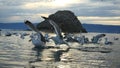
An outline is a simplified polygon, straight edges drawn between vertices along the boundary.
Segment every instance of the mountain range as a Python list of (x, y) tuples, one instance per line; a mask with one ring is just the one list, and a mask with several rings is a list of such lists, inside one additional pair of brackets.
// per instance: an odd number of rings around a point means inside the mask
[[(92, 32), (105, 33), (120, 33), (120, 26), (114, 25), (107, 25), (93, 24), (82, 24), (82, 25), (88, 32)], [(23, 23), (0, 23), (0, 29), (8, 29), (21, 30), (28, 30), (29, 28)], [(34, 24), (37, 25), (37, 23)]]

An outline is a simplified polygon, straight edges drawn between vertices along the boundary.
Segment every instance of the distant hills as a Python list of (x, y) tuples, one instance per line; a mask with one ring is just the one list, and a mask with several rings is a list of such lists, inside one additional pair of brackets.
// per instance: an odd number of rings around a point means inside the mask
[[(104, 33), (120, 33), (120, 26), (109, 25), (105, 25), (93, 24), (82, 24), (85, 29), (89, 32), (93, 32)], [(0, 23), (0, 29), (8, 29), (21, 30), (28, 30), (29, 28), (23, 23)], [(37, 24), (36, 22), (35, 25)]]
[[(30, 29), (23, 23), (0, 23), (0, 29), (8, 29), (21, 30), (25, 30)], [(35, 25), (37, 24), (36, 22)]]
[(106, 25), (92, 24), (82, 24), (85, 29), (89, 32), (94, 32), (107, 33), (120, 33), (120, 26), (110, 25)]
[(18, 29), (23, 30), (28, 29), (24, 23), (0, 23), (0, 29)]

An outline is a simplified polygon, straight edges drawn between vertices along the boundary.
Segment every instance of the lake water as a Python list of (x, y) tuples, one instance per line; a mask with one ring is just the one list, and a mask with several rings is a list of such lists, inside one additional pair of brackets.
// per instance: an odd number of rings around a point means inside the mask
[[(110, 46), (107, 46), (111, 48), (112, 48), (112, 52), (108, 53), (94, 52), (88, 52), (82, 51), (75, 49), (70, 49), (69, 52), (65, 53), (62, 53), (66, 55), (68, 54), (69, 58), (70, 56), (71, 61), (61, 61), (57, 62), (51, 61), (39, 61), (35, 59), (38, 57), (40, 57), (40, 55), (38, 55), (38, 51), (32, 50), (33, 46), (34, 45), (30, 42), (28, 42), (30, 38), (28, 37), (30, 36), (26, 36), (25, 39), (22, 39), (18, 36), (13, 35), (9, 37), (4, 36), (0, 36), (0, 68), (31, 68), (29, 67), (34, 68), (34, 67), (37, 68), (120, 68), (120, 44), (119, 42), (120, 40), (115, 40), (117, 41), (110, 40), (114, 42), (114, 45)], [(119, 37), (120, 39), (120, 35), (118, 34), (108, 34), (107, 36), (112, 38), (115, 37)], [(96, 34), (94, 33), (92, 34), (85, 34), (86, 36), (90, 38), (94, 35)], [(51, 42), (46, 44), (50, 45), (52, 45), (55, 43)], [(74, 46), (79, 44), (73, 43), (69, 43)], [(44, 55), (48, 55), (48, 53), (51, 53), (49, 52), (47, 53), (47, 48), (46, 51), (44, 54)], [(54, 50), (55, 51), (54, 49), (48, 49), (48, 51)], [(32, 61), (34, 62), (31, 62)]]

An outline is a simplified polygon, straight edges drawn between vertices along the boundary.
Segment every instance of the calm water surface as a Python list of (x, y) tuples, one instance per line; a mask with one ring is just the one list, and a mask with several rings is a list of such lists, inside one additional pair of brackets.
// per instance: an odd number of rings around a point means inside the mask
[[(27, 42), (29, 41), (29, 36), (24, 37), (27, 39), (22, 39), (18, 37), (20, 36), (9, 36), (11, 37), (0, 36), (0, 68), (25, 68), (23, 67), (29, 68), (33, 66), (36, 68), (120, 68), (120, 47), (119, 43), (114, 45), (110, 46), (113, 50), (112, 52), (108, 53), (92, 52), (87, 52), (81, 51), (74, 49), (70, 49), (70, 51), (68, 52), (74, 60), (70, 62), (65, 62), (59, 61), (61, 62), (45, 61), (36, 61), (37, 56), (38, 57), (39, 57), (41, 56), (37, 54), (39, 53), (33, 50), (32, 49), (33, 46), (31, 42)], [(36, 62), (30, 63), (28, 63), (31, 61), (35, 61)], [(75, 45), (73, 42), (71, 45)], [(50, 43), (48, 44), (52, 44), (54, 43)], [(117, 42), (119, 41), (114, 41)]]

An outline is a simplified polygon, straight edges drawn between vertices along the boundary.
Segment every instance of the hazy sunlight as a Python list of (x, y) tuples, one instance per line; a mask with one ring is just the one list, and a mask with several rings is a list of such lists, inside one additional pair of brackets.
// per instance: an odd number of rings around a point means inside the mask
[(53, 3), (54, 5), (59, 6), (66, 6), (68, 4), (70, 3), (68, 2), (72, 0), (55, 0)]

